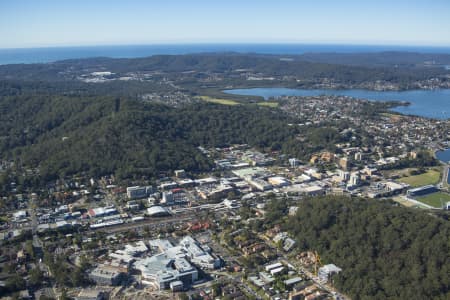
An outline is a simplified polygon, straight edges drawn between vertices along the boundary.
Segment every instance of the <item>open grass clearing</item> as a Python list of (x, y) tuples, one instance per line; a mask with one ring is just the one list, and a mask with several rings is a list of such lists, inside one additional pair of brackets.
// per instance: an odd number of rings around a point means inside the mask
[(418, 187), (431, 184), (435, 184), (439, 183), (441, 172), (435, 169), (429, 169), (428, 171), (422, 174), (409, 176), (397, 179), (401, 182), (408, 184), (413, 187)]
[(274, 108), (278, 107), (279, 103), (277, 102), (258, 102), (257, 105), (262, 106)]
[(204, 101), (218, 104), (227, 105), (239, 105), (240, 103), (233, 100), (217, 98), (213, 98), (208, 96), (200, 96), (200, 99)]

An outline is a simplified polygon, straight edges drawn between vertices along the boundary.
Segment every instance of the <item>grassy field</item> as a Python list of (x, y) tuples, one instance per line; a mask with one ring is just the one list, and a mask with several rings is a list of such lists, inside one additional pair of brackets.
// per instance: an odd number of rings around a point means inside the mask
[[(416, 200), (429, 205), (437, 208), (441, 208), (443, 203), (445, 205), (446, 202), (450, 201), (450, 194), (442, 192), (437, 192), (422, 197), (418, 197), (414, 200)], [(441, 205), (441, 201), (442, 199), (442, 203)]]
[(405, 117), (403, 116), (402, 115), (393, 113), (385, 112), (386, 113), (381, 113), (382, 116), (390, 118), (394, 120), (399, 120)]
[(257, 105), (269, 107), (275, 108), (278, 107), (279, 103), (277, 102), (258, 102)]
[[(227, 105), (239, 105), (243, 103), (241, 103), (237, 101), (228, 99), (218, 98), (207, 96), (200, 96), (199, 98), (204, 101), (218, 104)], [(262, 101), (264, 102), (260, 102), (256, 103), (257, 105), (262, 106), (274, 108), (278, 107), (279, 103), (278, 102), (274, 102)]]
[(214, 98), (207, 96), (200, 96), (200, 98), (201, 100), (213, 103), (225, 105), (239, 105), (240, 103), (233, 100), (226, 99)]
[(426, 185), (431, 184), (435, 184), (439, 182), (440, 178), (440, 172), (434, 169), (430, 169), (425, 173), (418, 175), (411, 176), (400, 178), (399, 181), (410, 185), (413, 187), (417, 187)]

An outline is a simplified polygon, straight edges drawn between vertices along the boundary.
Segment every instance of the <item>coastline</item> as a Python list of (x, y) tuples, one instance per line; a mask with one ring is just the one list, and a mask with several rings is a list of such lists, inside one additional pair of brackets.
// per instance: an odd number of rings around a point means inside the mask
[(238, 88), (221, 90), (226, 96), (235, 95), (260, 97), (267, 100), (273, 97), (286, 96), (308, 97), (313, 96), (328, 95), (343, 96), (375, 102), (381, 102), (385, 103), (389, 111), (398, 114), (419, 117), (436, 120), (448, 120), (450, 116), (446, 110), (442, 110), (450, 93), (450, 89), (436, 89), (432, 91), (421, 89), (417, 89), (406, 91), (376, 91), (365, 89), (337, 89), (327, 88), (315, 89), (295, 88), (253, 87), (251, 88)]
[(437, 153), (440, 152), (449, 152), (450, 154), (450, 148), (437, 148), (439, 149), (434, 149), (432, 150), (433, 152), (434, 157), (438, 160), (444, 164), (448, 164), (450, 163), (450, 159), (447, 161), (442, 160), (439, 158)]

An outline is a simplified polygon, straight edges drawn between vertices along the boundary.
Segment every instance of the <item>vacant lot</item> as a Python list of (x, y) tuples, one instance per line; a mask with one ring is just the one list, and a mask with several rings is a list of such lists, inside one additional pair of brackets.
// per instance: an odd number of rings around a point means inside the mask
[(436, 192), (425, 196), (416, 198), (416, 200), (426, 204), (437, 208), (441, 208), (444, 203), (445, 206), (445, 203), (450, 201), (450, 194), (442, 192)]
[(412, 186), (413, 187), (417, 187), (426, 185), (431, 184), (435, 184), (439, 182), (440, 178), (440, 172), (434, 169), (430, 169), (425, 173), (418, 175), (411, 176), (400, 178), (399, 181), (406, 183)]

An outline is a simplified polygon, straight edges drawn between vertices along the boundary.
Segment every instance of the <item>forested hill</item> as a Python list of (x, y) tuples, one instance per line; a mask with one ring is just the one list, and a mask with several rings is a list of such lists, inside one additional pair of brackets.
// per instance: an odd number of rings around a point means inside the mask
[[(415, 57), (408, 60), (401, 54), (365, 54), (322, 54), (288, 55), (289, 59), (279, 55), (240, 54), (234, 53), (206, 53), (204, 54), (176, 55), (156, 55), (151, 57), (126, 59), (97, 58), (68, 60), (44, 64), (28, 64), (6, 65), (0, 66), (0, 80), (58, 81), (73, 80), (79, 76), (90, 72), (107, 70), (121, 75), (131, 72), (154, 72), (175, 73), (193, 71), (202, 72), (227, 73), (243, 70), (275, 76), (295, 76), (299, 79), (324, 78), (333, 78), (341, 82), (357, 83), (368, 81), (385, 80), (395, 82), (408, 82), (412, 80), (419, 80), (447, 74), (444, 68), (417, 68), (413, 71), (407, 68), (394, 68), (394, 61), (400, 61), (397, 65), (412, 64), (418, 65), (422, 61), (411, 54), (405, 57)], [(380, 61), (380, 64), (366, 63), (370, 61), (375, 62)], [(422, 59), (430, 57), (417, 54)], [(441, 61), (449, 60), (445, 57)]]
[(450, 65), (450, 54), (428, 53), (400, 52), (392, 51), (391, 52), (359, 53), (306, 53), (299, 56), (300, 60), (312, 62), (323, 63), (362, 66), (371, 67), (388, 67), (405, 68), (442, 67), (446, 65)]
[(394, 207), (391, 202), (368, 201), (364, 199), (336, 198), (314, 198), (300, 203), (297, 214), (286, 221), (284, 226), (296, 239), (301, 250), (316, 250), (321, 254), (323, 264), (333, 263), (342, 268), (342, 273), (333, 279), (338, 290), (345, 291), (354, 299), (450, 299), (450, 223), (419, 211), (400, 207)]
[[(197, 146), (215, 147), (236, 143), (245, 143), (263, 150), (280, 150), (284, 154), (306, 160), (310, 154), (325, 149), (334, 150), (336, 143), (349, 142), (348, 137), (339, 134), (343, 122), (322, 128), (286, 126), (290, 123), (296, 124), (298, 120), (289, 119), (280, 109), (263, 107), (252, 104), (255, 98), (245, 97), (236, 107), (195, 102), (195, 95), (239, 98), (239, 96), (222, 95), (221, 90), (228, 87), (262, 84), (262, 80), (247, 80), (252, 77), (263, 78), (268, 85), (306, 88), (326, 82), (339, 82), (339, 88), (385, 80), (388, 86), (397, 81), (399, 88), (408, 88), (410, 82), (443, 74), (439, 68), (421, 68), (416, 70), (342, 65), (302, 61), (299, 56), (289, 59), (274, 55), (223, 53), (184, 55), (161, 55), (144, 58), (126, 59), (97, 58), (61, 61), (47, 64), (0, 65), (0, 158), (27, 168), (38, 168), (44, 180), (64, 175), (85, 172), (95, 175), (115, 172), (122, 177), (146, 175), (155, 176), (161, 171), (169, 171), (179, 167), (198, 172), (211, 169), (211, 161), (197, 151)], [(164, 101), (149, 103), (145, 102), (148, 97), (176, 100), (181, 99), (179, 107), (175, 104), (171, 107), (155, 103), (171, 104)], [(302, 144), (296, 138), (300, 130), (304, 131)], [(110, 74), (99, 80), (97, 72)], [(450, 80), (442, 75), (442, 81)]]
[(234, 143), (246, 143), (261, 149), (279, 149), (285, 144), (293, 144), (297, 128), (286, 126), (290, 119), (277, 110), (254, 105), (229, 106), (204, 103), (199, 103), (176, 108), (163, 105), (143, 103), (139, 101), (106, 97), (88, 97), (36, 95), (3, 97), (0, 103), (0, 152), (2, 159), (11, 159), (27, 167), (38, 167), (44, 180), (63, 175), (85, 172), (96, 176), (115, 172), (121, 177), (146, 175), (157, 176), (159, 172), (183, 168), (189, 171), (205, 171), (211, 169), (211, 161), (198, 150), (197, 146), (211, 147), (228, 145)]

